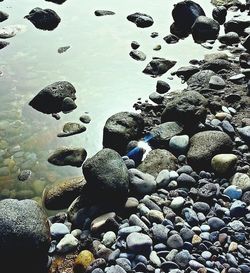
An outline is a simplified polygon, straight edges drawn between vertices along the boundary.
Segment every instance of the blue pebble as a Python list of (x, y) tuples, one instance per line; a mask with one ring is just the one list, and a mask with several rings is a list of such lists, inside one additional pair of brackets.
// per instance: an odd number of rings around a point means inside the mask
[(229, 186), (225, 189), (223, 193), (231, 198), (232, 200), (235, 199), (237, 200), (241, 198), (242, 194), (242, 190), (234, 185), (231, 185)]
[(65, 224), (61, 223), (55, 223), (50, 226), (50, 231), (52, 238), (59, 239), (60, 239), (70, 232), (68, 228)]

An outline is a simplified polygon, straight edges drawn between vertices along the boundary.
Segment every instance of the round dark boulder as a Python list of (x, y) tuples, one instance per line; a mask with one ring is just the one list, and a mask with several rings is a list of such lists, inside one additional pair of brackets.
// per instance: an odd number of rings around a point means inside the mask
[(13, 199), (6, 199), (1, 201), (0, 202), (0, 244), (1, 266), (8, 269), (8, 273), (24, 272), (31, 273), (37, 272), (40, 273), (45, 273), (48, 259), (47, 255), (50, 244), (50, 231), (46, 215), (38, 203), (32, 200), (24, 200), (20, 201)]
[(197, 125), (200, 122), (204, 122), (206, 117), (207, 109), (206, 111), (207, 100), (202, 95), (195, 91), (188, 91), (182, 93), (166, 103), (166, 106), (162, 114), (161, 118), (161, 122), (174, 121), (181, 122), (185, 127), (190, 127), (190, 122), (191, 120), (193, 125)]
[(137, 27), (144, 28), (152, 26), (154, 22), (152, 17), (149, 15), (143, 13), (137, 12), (135, 13), (127, 16), (127, 18), (128, 20), (136, 24)]
[(93, 198), (93, 202), (108, 205), (123, 204), (126, 202), (128, 195), (129, 177), (128, 170), (123, 160), (119, 154), (115, 151), (107, 148), (100, 151), (91, 158), (87, 159), (83, 166), (83, 173), (86, 180), (87, 181), (86, 186), (87, 190)]
[(2, 22), (8, 19), (9, 15), (6, 13), (2, 11), (0, 11), (0, 22)]
[(215, 40), (217, 37), (219, 33), (220, 27), (219, 23), (213, 19), (210, 18), (205, 16), (199, 16), (196, 20), (192, 26), (191, 31), (194, 41), (199, 43), (208, 40)]
[(173, 6), (175, 7), (174, 8), (172, 12), (172, 16), (174, 20), (176, 26), (183, 29), (187, 29), (189, 30), (192, 28), (191, 27), (197, 18), (198, 17), (202, 15), (205, 15), (205, 13), (201, 6), (198, 4), (192, 1), (188, 1), (190, 0), (186, 1), (182, 1)]
[(106, 148), (110, 148), (115, 150), (119, 153), (123, 155), (125, 154), (128, 143), (132, 140), (137, 140), (141, 138), (144, 127), (144, 121), (140, 115), (136, 113), (128, 112), (120, 112), (111, 116), (106, 122), (103, 131), (103, 146)]
[[(40, 91), (29, 103), (29, 105), (40, 112), (48, 114), (57, 113), (63, 110), (65, 110), (65, 99), (69, 98), (74, 101), (77, 97), (75, 95), (76, 91), (73, 85), (70, 83), (66, 81), (59, 81), (47, 86)], [(68, 108), (67, 108), (68, 112), (70, 109)], [(75, 108), (71, 109), (72, 111)]]
[(225, 23), (227, 14), (227, 10), (226, 7), (222, 6), (217, 6), (219, 7), (215, 7), (212, 12), (213, 19), (215, 20), (221, 25)]
[(61, 19), (56, 12), (50, 9), (42, 9), (37, 7), (37, 8), (32, 9), (29, 14), (24, 17), (25, 18), (29, 20), (36, 28), (44, 30), (49, 30), (49, 31), (53, 30), (57, 27), (61, 20)]

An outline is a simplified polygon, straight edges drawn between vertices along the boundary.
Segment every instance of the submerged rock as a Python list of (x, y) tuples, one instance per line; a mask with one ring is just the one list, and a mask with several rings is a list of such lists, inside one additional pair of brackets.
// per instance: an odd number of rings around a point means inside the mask
[(95, 13), (96, 16), (100, 16), (113, 15), (115, 14), (115, 12), (107, 10), (96, 10)]
[(83, 165), (83, 173), (85, 178), (87, 182), (86, 186), (88, 191), (93, 198), (95, 203), (105, 204), (106, 205), (125, 204), (128, 196), (129, 177), (128, 170), (123, 160), (119, 154), (115, 151), (107, 148), (100, 151), (92, 157), (86, 160), (86, 161)]
[(25, 18), (29, 20), (36, 28), (44, 30), (49, 30), (49, 31), (53, 30), (57, 27), (61, 20), (61, 19), (57, 14), (56, 12), (50, 9), (42, 9), (37, 7), (37, 8), (32, 9), (29, 14), (24, 17)]
[(71, 165), (69, 166), (81, 167), (83, 163), (87, 156), (87, 153), (85, 149), (83, 148), (70, 148), (64, 147), (66, 148), (59, 148), (48, 158), (48, 162), (54, 165), (62, 166)]
[(30, 200), (24, 200), (20, 201), (12, 199), (5, 199), (0, 202), (0, 247), (1, 263), (4, 268), (8, 268), (9, 273), (21, 272), (34, 273), (32, 272), (44, 273), (46, 269), (48, 257), (48, 251), (50, 243), (50, 232), (48, 223), (44, 212), (37, 202)]
[(124, 156), (128, 143), (132, 140), (137, 140), (141, 138), (144, 127), (144, 121), (140, 115), (136, 113), (128, 112), (122, 112), (112, 115), (106, 122), (103, 131), (103, 146), (106, 148), (110, 148), (115, 150)]
[(127, 18), (128, 20), (136, 24), (137, 27), (144, 28), (152, 26), (154, 22), (152, 17), (146, 14), (137, 12), (135, 13), (127, 16)]
[(75, 95), (76, 91), (73, 85), (70, 83), (66, 81), (59, 81), (47, 86), (40, 91), (29, 103), (30, 106), (39, 111), (48, 114), (57, 113), (61, 111), (65, 111), (67, 108), (68, 112), (71, 108), (71, 111), (77, 107), (73, 105), (70, 106), (72, 107), (66, 107), (67, 103), (66, 100), (69, 99), (74, 102), (75, 98), (76, 99)]
[(153, 57), (153, 59), (148, 63), (146, 67), (142, 72), (151, 76), (154, 77), (160, 76), (167, 72), (170, 69), (176, 64), (176, 61), (174, 61), (168, 60), (164, 58)]

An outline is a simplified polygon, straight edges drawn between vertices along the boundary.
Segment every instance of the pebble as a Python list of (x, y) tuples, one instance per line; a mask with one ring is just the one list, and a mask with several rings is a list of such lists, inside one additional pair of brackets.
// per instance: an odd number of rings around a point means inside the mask
[(230, 197), (232, 201), (233, 200), (235, 199), (238, 200), (241, 198), (242, 194), (242, 189), (241, 189), (234, 185), (231, 185), (227, 187), (223, 192), (223, 194), (224, 194)]
[(179, 196), (180, 197), (176, 197), (171, 201), (170, 208), (172, 208), (174, 210), (178, 210), (178, 209), (182, 208), (183, 204), (184, 204), (185, 200), (183, 197)]
[(211, 77), (209, 81), (209, 87), (215, 89), (223, 89), (226, 85), (225, 81), (219, 76), (215, 75), (211, 76)]
[(125, 227), (120, 229), (118, 232), (118, 236), (124, 237), (124, 238), (128, 236), (130, 233), (137, 232), (141, 232), (142, 230), (143, 229), (139, 226), (128, 226), (130, 227)]
[(233, 217), (242, 217), (246, 214), (247, 210), (246, 207), (246, 203), (243, 202), (239, 200), (237, 200), (233, 202), (230, 208), (230, 216)]
[(148, 235), (136, 232), (130, 233), (127, 237), (126, 241), (128, 250), (136, 254), (144, 254), (144, 253), (148, 255), (150, 253), (151, 249), (153, 243), (151, 238)]
[(179, 136), (174, 136), (170, 139), (169, 144), (170, 149), (173, 153), (178, 155), (183, 154), (185, 154), (187, 151), (189, 143), (189, 136), (187, 135), (181, 135)]
[(184, 250), (183, 250), (176, 254), (176, 255), (174, 259), (177, 264), (180, 268), (184, 268), (183, 269), (188, 267), (189, 263), (189, 262), (192, 258), (192, 257), (189, 252), (190, 251)]
[(161, 170), (156, 179), (157, 188), (164, 188), (169, 184), (170, 180), (170, 172), (167, 170)]
[(249, 190), (250, 190), (250, 178), (247, 174), (236, 172), (238, 173), (235, 173), (233, 177), (231, 179), (231, 184), (237, 187), (243, 191), (243, 192)]
[(218, 174), (224, 176), (231, 174), (235, 167), (237, 160), (237, 156), (233, 154), (217, 154), (217, 155), (213, 157), (211, 161), (211, 165), (214, 171)]
[(56, 239), (60, 239), (64, 237), (65, 235), (70, 233), (70, 230), (69, 229), (65, 224), (61, 223), (55, 223), (50, 226), (50, 231), (52, 238)]
[(154, 265), (158, 267), (162, 266), (161, 265), (161, 261), (156, 252), (157, 251), (152, 251), (149, 256), (149, 259), (153, 264)]
[(91, 119), (89, 115), (83, 114), (85, 115), (80, 116), (79, 120), (83, 123), (87, 124), (90, 123)]
[(77, 256), (74, 263), (74, 272), (80, 272), (78, 273), (85, 272), (89, 265), (94, 261), (94, 257), (92, 253), (91, 252), (87, 250), (82, 250)]
[(196, 185), (196, 180), (191, 176), (185, 173), (181, 173), (179, 177), (177, 178), (178, 186), (181, 187), (192, 187)]
[(79, 242), (78, 241), (72, 234), (66, 234), (60, 241), (57, 245), (56, 248), (58, 253), (66, 253), (74, 250), (77, 246)]
[(181, 249), (183, 246), (183, 242), (184, 244), (183, 240), (179, 234), (173, 234), (175, 235), (171, 235), (168, 239), (167, 242), (167, 246), (172, 249)]
[(103, 244), (107, 247), (109, 247), (115, 243), (116, 239), (116, 235), (113, 231), (109, 231), (107, 232), (103, 235), (102, 244)]

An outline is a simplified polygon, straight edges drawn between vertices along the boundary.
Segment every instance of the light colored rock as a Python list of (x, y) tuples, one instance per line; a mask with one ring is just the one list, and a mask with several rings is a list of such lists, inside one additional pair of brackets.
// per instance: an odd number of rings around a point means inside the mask
[(234, 170), (237, 160), (237, 156), (233, 154), (219, 154), (215, 156), (214, 156), (211, 161), (211, 165), (213, 169), (217, 174), (222, 175), (226, 175), (230, 174)]
[(236, 186), (244, 191), (250, 190), (250, 178), (247, 174), (239, 173), (235, 173), (235, 174), (231, 179), (231, 185), (235, 185)]
[(66, 234), (60, 241), (57, 245), (57, 252), (60, 253), (65, 253), (73, 251), (77, 246), (78, 244), (78, 240), (71, 234)]

